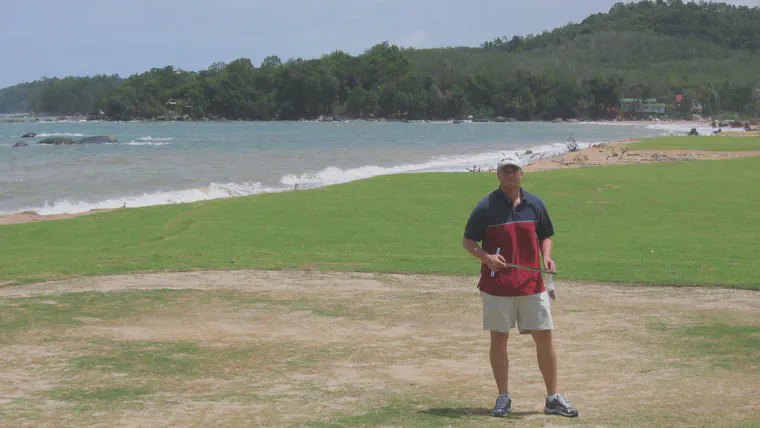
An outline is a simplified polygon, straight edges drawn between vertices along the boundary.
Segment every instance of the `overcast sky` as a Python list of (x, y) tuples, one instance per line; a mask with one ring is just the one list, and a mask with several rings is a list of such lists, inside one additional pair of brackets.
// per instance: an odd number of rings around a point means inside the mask
[[(593, 13), (609, 11), (615, 0), (472, 0), (468, 2), (448, 0), (267, 0), (134, 0), (130, 1), (94, 0), (0, 0), (0, 88), (41, 78), (117, 73), (124, 77), (156, 67), (170, 65), (187, 70), (199, 71), (216, 62), (228, 62), (241, 57), (250, 58), (256, 66), (268, 55), (278, 55), (284, 61), (292, 57), (314, 58), (338, 49), (357, 55), (376, 43), (386, 41), (408, 47), (475, 46), (499, 36), (524, 35), (579, 21)], [(760, 0), (745, 0), (732, 3), (759, 7)]]

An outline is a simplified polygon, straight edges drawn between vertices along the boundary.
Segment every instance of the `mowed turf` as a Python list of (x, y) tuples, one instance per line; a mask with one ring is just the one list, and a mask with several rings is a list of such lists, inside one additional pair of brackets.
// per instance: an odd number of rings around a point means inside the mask
[[(477, 201), (497, 187), (495, 173), (442, 173), (385, 176), (321, 189), (137, 209), (126, 209), (62, 221), (0, 226), (0, 281), (27, 282), (70, 276), (173, 270), (263, 268), (267, 269), (312, 269), (477, 275), (479, 263), (461, 248), (462, 229)], [(757, 257), (760, 217), (760, 194), (756, 187), (760, 177), (760, 157), (721, 161), (669, 163), (550, 171), (527, 174), (523, 187), (543, 197), (555, 223), (555, 255), (561, 279), (760, 288)]]
[(629, 149), (653, 150), (651, 149), (670, 150), (694, 150), (717, 151), (760, 151), (760, 136), (729, 136), (719, 135), (717, 136), (671, 136), (651, 138), (643, 140), (639, 142), (626, 145)]

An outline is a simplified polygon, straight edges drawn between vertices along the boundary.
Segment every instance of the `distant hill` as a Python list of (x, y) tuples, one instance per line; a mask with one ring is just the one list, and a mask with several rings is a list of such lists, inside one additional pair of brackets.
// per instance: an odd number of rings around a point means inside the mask
[(94, 103), (123, 81), (118, 75), (97, 75), (90, 77), (45, 78), (32, 82), (24, 83), (6, 88), (0, 90), (0, 113), (16, 113), (29, 112), (54, 114), (87, 114), (92, 110)]
[(691, 118), (693, 113), (741, 118), (760, 117), (760, 9), (717, 3), (684, 3), (679, 0), (618, 3), (607, 13), (599, 13), (575, 23), (536, 35), (500, 37), (476, 47), (425, 49), (403, 49), (382, 43), (355, 57), (340, 51), (313, 60), (268, 58), (257, 67), (244, 57), (226, 64), (219, 63), (199, 72), (178, 70), (169, 65), (121, 80), (117, 76), (53, 79), (0, 90), (0, 112), (31, 110), (53, 113), (94, 112), (104, 119), (199, 119), (293, 120), (335, 116), (346, 117), (413, 119), (489, 118), (501, 117), (528, 120), (563, 118), (612, 118), (646, 109), (622, 112), (620, 99), (627, 98), (630, 105), (645, 100), (665, 106), (667, 118)]
[(589, 16), (580, 23), (567, 25), (541, 34), (526, 37), (498, 38), (491, 42), (484, 43), (483, 47), (495, 47), (509, 52), (534, 51), (565, 44), (583, 36), (599, 33), (622, 32), (646, 32), (679, 38), (691, 42), (702, 41), (727, 49), (744, 50), (760, 54), (760, 9), (719, 3), (693, 2), (685, 3), (680, 0), (658, 0), (626, 3), (617, 2), (608, 13), (600, 13)]
[(43, 88), (42, 82), (36, 81), (37, 82), (24, 83), (8, 87), (0, 90), (0, 113), (23, 113), (30, 112), (36, 109), (36, 103)]
[(646, 85), (652, 93), (662, 97), (671, 93), (684, 92), (701, 85), (719, 86), (725, 84), (752, 87), (759, 81), (760, 55), (749, 51), (730, 49), (697, 39), (690, 40), (658, 34), (652, 31), (604, 31), (579, 36), (556, 45), (548, 45), (543, 48), (510, 52), (505, 49), (491, 48), (459, 48), (412, 50), (404, 52), (420, 73), (443, 77), (447, 72), (456, 78), (478, 75), (497, 76), (501, 79), (509, 79), (519, 71), (536, 74), (542, 74), (578, 80), (590, 79), (596, 76), (618, 76), (624, 79), (626, 86)]
[[(412, 50), (405, 53), (420, 73), (465, 80), (469, 76), (496, 76), (503, 80), (513, 80), (518, 72), (558, 77), (580, 81), (612, 76), (623, 78), (619, 95), (661, 98), (662, 102), (673, 100), (675, 95), (682, 94), (714, 104), (713, 112), (738, 111), (754, 115), (759, 114), (757, 92), (760, 75), (760, 9), (717, 3), (688, 3), (658, 0), (616, 4), (608, 13), (595, 14), (576, 24), (571, 24), (537, 35), (505, 37), (486, 42), (479, 48), (459, 48)], [(742, 93), (747, 95), (734, 100), (734, 96)]]

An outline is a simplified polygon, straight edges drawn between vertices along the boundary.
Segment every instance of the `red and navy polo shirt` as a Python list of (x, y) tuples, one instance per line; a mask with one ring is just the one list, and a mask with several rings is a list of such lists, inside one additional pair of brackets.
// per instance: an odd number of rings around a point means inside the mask
[[(466, 226), (464, 237), (476, 241), (482, 241), (482, 248), (492, 255), (499, 249), (506, 262), (534, 268), (540, 268), (540, 242), (554, 235), (553, 225), (543, 202), (539, 197), (521, 189), (521, 202), (516, 208), (503, 191), (499, 188), (488, 195), (479, 202), (472, 212)], [(481, 278), (477, 287), (485, 293), (496, 296), (520, 296), (537, 294), (546, 290), (540, 273), (527, 270), (507, 267), (495, 273), (492, 278), (490, 268), (482, 263), (481, 270)]]

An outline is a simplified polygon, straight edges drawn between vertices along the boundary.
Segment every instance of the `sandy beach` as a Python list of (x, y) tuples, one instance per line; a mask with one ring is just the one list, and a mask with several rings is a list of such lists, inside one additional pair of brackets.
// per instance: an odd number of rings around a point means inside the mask
[(625, 141), (604, 143), (578, 151), (541, 159), (530, 163), (526, 168), (526, 172), (570, 168), (650, 163), (691, 161), (696, 160), (710, 160), (731, 159), (745, 157), (760, 156), (760, 151), (717, 151), (695, 150), (673, 150), (651, 149), (642, 150), (630, 149), (626, 146), (640, 140), (633, 139)]
[(92, 210), (84, 213), (68, 214), (44, 215), (37, 214), (36, 212), (24, 212), (4, 215), (0, 215), (0, 225), (5, 225), (27, 223), (43, 221), (58, 220), (67, 219), (80, 216), (95, 214), (100, 212), (113, 211), (111, 210), (103, 209), (101, 210)]

